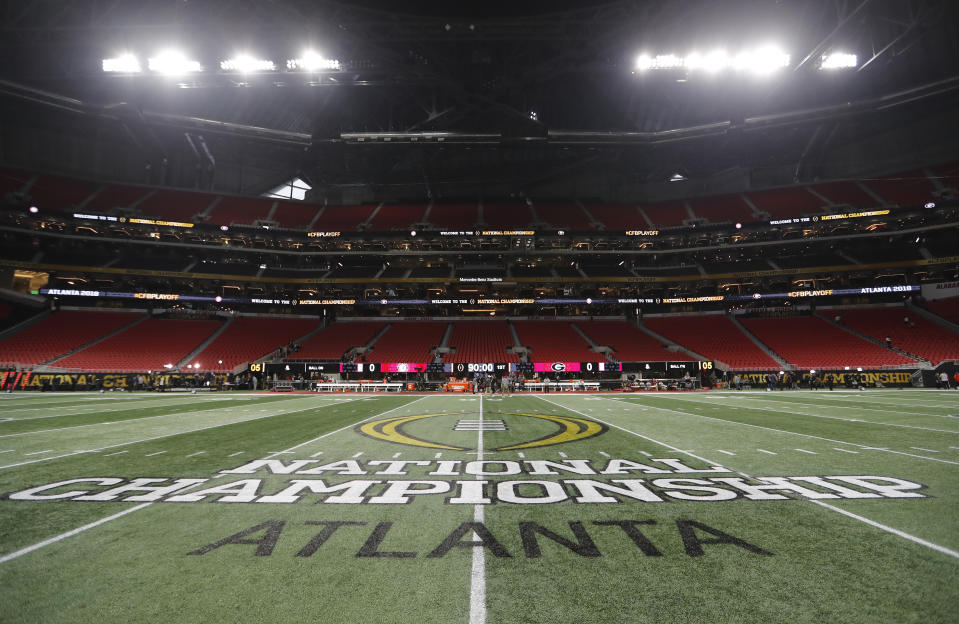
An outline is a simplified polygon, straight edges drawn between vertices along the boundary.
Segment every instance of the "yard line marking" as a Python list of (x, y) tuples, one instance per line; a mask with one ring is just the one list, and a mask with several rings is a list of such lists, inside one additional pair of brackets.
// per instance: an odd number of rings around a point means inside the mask
[(909, 447), (915, 450), (918, 450), (928, 452), (938, 453), (941, 451), (936, 450), (928, 449), (920, 447)]
[(319, 451), (315, 453), (310, 455), (311, 458), (313, 458), (323, 454), (325, 452), (323, 451)]
[(762, 449), (757, 448), (756, 450), (760, 452), (772, 455), (777, 455), (777, 453)]
[(874, 527), (927, 547), (941, 553), (946, 554), (955, 558), (959, 558), (959, 552), (940, 546), (894, 528), (834, 506), (817, 500), (809, 500), (813, 503), (841, 514), (860, 521)]
[(351, 458), (357, 458), (363, 455), (364, 453), (361, 451), (360, 451), (351, 456)]
[(715, 451), (718, 452), (731, 456), (735, 456), (735, 453), (723, 450), (719, 450)]
[(134, 507), (124, 510), (116, 514), (109, 516), (38, 543), (6, 555), (0, 558), (0, 564), (4, 563), (36, 550), (83, 532), (115, 519), (152, 505), (154, 503), (144, 503)]
[[(820, 414), (812, 414), (805, 412), (799, 412), (778, 407), (769, 407), (747, 406), (745, 409), (768, 411), (779, 413), (786, 413), (811, 417), (849, 422), (858, 422), (875, 425), (886, 426), (944, 433), (959, 434), (958, 430), (947, 430), (911, 425), (872, 421), (854, 418), (847, 418), (836, 416), (831, 416)], [(785, 405), (792, 404), (823, 408), (822, 407), (845, 409), (857, 409), (852, 407), (828, 405), (817, 405), (806, 403), (793, 403), (779, 402)], [(702, 404), (702, 402), (695, 399), (687, 399), (676, 397), (677, 399), (686, 403)], [(894, 412), (902, 414), (914, 414), (927, 416), (930, 414), (921, 414), (910, 412)], [(870, 410), (873, 411), (892, 411), (890, 410)], [(763, 400), (758, 397), (750, 397), (754, 399)], [(869, 410), (872, 408), (861, 408), (865, 410)]]
[(0, 451), (0, 453), (5, 453), (12, 452), (15, 450), (13, 449), (6, 449), (8, 450), (4, 450)]
[(567, 458), (568, 456), (565, 452), (559, 451), (558, 454), (563, 458)]
[[(485, 546), (473, 546), (472, 555), (470, 585), (470, 603), (469, 624), (485, 624), (487, 615), (486, 598), (485, 559)], [(485, 523), (485, 511), (483, 505), (478, 504), (474, 506), (473, 522), (478, 523)], [(477, 446), (477, 461), (482, 461), (484, 448), (483, 439), (483, 431), (482, 427), (478, 429)], [(483, 421), (483, 398), (480, 394), (479, 403), (479, 421)], [(480, 540), (479, 536), (473, 533), (474, 540)], [(482, 480), (481, 475), (476, 475), (475, 480)]]
[(641, 454), (647, 457), (651, 457), (652, 455), (649, 453), (645, 451), (639, 451), (640, 453)]
[(194, 453), (193, 453), (186, 456), (187, 458), (195, 456), (206, 453), (206, 451), (199, 451)]
[(333, 404), (327, 404), (325, 405), (312, 405), (302, 409), (279, 413), (275, 413), (239, 421), (234, 421), (187, 430), (155, 436), (138, 440), (123, 442), (94, 449), (73, 452), (62, 455), (53, 456), (29, 461), (5, 465), (0, 465), (0, 470), (25, 465), (67, 457), (86, 452), (97, 452), (113, 448), (181, 435), (227, 426), (251, 422), (262, 419), (293, 414), (306, 411), (327, 407), (336, 406)]
[(128, 450), (121, 450), (123, 451), (119, 451), (112, 453), (110, 453), (103, 456), (106, 457), (122, 454), (129, 452)]
[(833, 450), (835, 450), (847, 453), (858, 454), (858, 452), (852, 450), (839, 448), (837, 447), (833, 447)]
[(600, 454), (608, 458), (612, 456), (610, 454), (606, 452), (600, 451)]
[[(959, 552), (954, 551), (932, 543), (889, 526), (873, 521), (869, 519), (817, 500), (808, 501), (837, 512), (898, 536), (959, 559)], [(610, 423), (603, 423), (610, 426), (648, 440), (675, 451), (680, 452), (678, 448)], [(600, 422), (604, 422), (597, 418), (589, 416), (574, 409), (557, 404), (547, 400), (554, 405)], [(741, 471), (730, 470), (747, 478), (753, 477)], [(716, 463), (709, 460), (691, 455), (709, 464)]]
[[(959, 466), (959, 462), (892, 450), (887, 448), (879, 448), (857, 443), (797, 432), (730, 420), (679, 410), (667, 408), (654, 408), (666, 412), (686, 415), (724, 423), (731, 425), (736, 425), (793, 435), (835, 443), (845, 444), (857, 447), (861, 449), (878, 450), (900, 455)], [(623, 403), (632, 404), (628, 401), (611, 398), (607, 400), (614, 400)], [(776, 454), (767, 451), (763, 451), (772, 454)]]
[(392, 458), (397, 458), (401, 456), (401, 453), (399, 452), (393, 454)]
[(797, 448), (793, 450), (809, 454), (818, 454), (818, 453), (810, 451), (803, 449)]
[[(0, 557), (0, 564), (4, 563), (15, 558), (74, 535), (154, 504), (154, 502), (147, 502), (94, 522), (38, 543), (2, 557)], [(291, 451), (354, 426), (359, 423), (353, 423), (327, 433), (287, 449)], [(359, 422), (364, 422), (408, 406), (422, 400), (425, 396), (379, 414), (373, 415)], [(177, 492), (182, 493), (201, 484), (194, 484)], [(214, 479), (221, 475), (214, 475)], [(315, 406), (307, 409), (315, 409)]]
[(442, 452), (439, 452), (434, 455), (435, 460), (436, 459), (440, 459), (442, 456)]
[(161, 450), (163, 451), (160, 451), (152, 453), (145, 455), (145, 457), (149, 457), (165, 453), (168, 451), (164, 450)]
[(231, 457), (244, 453), (244, 451), (240, 451), (233, 453), (227, 456), (230, 457)]
[[(821, 408), (825, 407), (839, 409), (846, 409), (883, 412), (889, 413), (940, 417), (945, 415), (917, 412), (894, 410), (890, 410), (857, 406), (847, 406), (833, 405), (821, 403), (808, 403), (790, 400), (790, 401), (781, 403)], [(763, 400), (762, 396), (752, 396), (746, 398), (759, 400)], [(890, 424), (888, 423), (875, 423), (878, 424)], [(907, 425), (898, 425), (902, 427)]]
[(53, 451), (53, 449), (49, 449), (47, 450), (39, 451), (28, 453), (24, 453), (25, 456), (29, 456), (41, 454), (51, 452)]
[[(955, 450), (959, 450), (959, 447), (951, 446), (948, 448)], [(4, 452), (6, 452), (5, 450)]]
[(525, 454), (522, 452), (517, 452), (518, 457), (521, 458), (525, 458)]

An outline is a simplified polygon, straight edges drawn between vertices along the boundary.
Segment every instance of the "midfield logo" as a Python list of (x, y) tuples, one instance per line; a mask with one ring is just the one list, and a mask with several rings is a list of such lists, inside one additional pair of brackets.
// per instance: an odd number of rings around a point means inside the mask
[[(497, 415), (537, 419), (554, 423), (558, 427), (554, 432), (536, 439), (488, 449), (490, 451), (522, 450), (580, 441), (599, 436), (607, 431), (607, 426), (586, 418), (532, 413), (508, 413)], [(414, 436), (404, 430), (405, 425), (434, 417), (449, 416), (449, 414), (422, 414), (410, 416), (398, 416), (373, 421), (359, 425), (355, 428), (356, 432), (368, 437), (397, 444), (442, 450), (463, 451), (474, 450), (469, 447), (459, 446), (439, 441), (433, 441)], [(503, 423), (502, 419), (488, 422)], [(459, 421), (462, 423), (475, 421)]]

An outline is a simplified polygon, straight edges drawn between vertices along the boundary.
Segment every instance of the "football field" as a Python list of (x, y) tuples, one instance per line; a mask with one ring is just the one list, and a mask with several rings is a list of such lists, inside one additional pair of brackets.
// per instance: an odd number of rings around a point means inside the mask
[(613, 394), (469, 395), (86, 394), (6, 394), (0, 402), (0, 622), (65, 622), (482, 623), (877, 622), (956, 622), (959, 612), (959, 392), (923, 390)]

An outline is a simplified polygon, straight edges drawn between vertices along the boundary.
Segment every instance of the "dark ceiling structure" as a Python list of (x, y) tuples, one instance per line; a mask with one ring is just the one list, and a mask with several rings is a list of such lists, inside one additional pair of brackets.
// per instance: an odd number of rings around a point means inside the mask
[[(326, 0), (4, 0), (0, 2), (0, 133), (3, 164), (108, 179), (257, 194), (298, 175), (314, 187), (312, 200), (339, 203), (515, 196), (592, 198), (621, 201), (893, 171), (948, 159), (959, 143), (959, 8), (950, 0), (638, 0), (614, 2), (334, 2)], [(283, 71), (244, 76), (209, 70), (179, 81), (153, 75), (109, 75), (100, 71), (100, 60), (127, 49), (145, 54), (165, 45), (180, 45), (209, 68), (237, 50), (252, 50), (267, 58), (283, 59), (310, 45), (341, 61), (338, 70), (310, 77)], [(775, 41), (792, 54), (790, 66), (771, 78), (757, 80), (636, 73), (634, 63), (640, 51), (669, 52)], [(843, 72), (820, 71), (821, 55), (840, 49), (859, 55), (859, 67)], [(676, 190), (665, 182), (677, 172), (689, 181)]]

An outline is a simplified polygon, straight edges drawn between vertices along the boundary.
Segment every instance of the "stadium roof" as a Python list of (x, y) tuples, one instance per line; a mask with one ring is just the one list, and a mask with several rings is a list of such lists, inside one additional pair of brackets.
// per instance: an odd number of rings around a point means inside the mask
[[(426, 199), (520, 194), (631, 199), (678, 172), (695, 183), (744, 168), (758, 186), (895, 169), (945, 159), (955, 145), (956, 96), (959, 92), (959, 29), (956, 4), (943, 0), (889, 0), (761, 2), (752, 0), (485, 3), (277, 1), (178, 1), (6, 0), (1, 3), (0, 50), (8, 61), (0, 73), (0, 108), (8, 164), (139, 181), (147, 169), (153, 182), (260, 194), (299, 174), (316, 189), (316, 198), (347, 202), (397, 198)], [(637, 54), (760, 45), (773, 41), (791, 54), (789, 68), (763, 79), (635, 72)], [(129, 50), (144, 57), (173, 44), (200, 60), (206, 70), (188, 79), (104, 74), (101, 60)], [(218, 62), (241, 50), (282, 61), (309, 46), (340, 62), (340, 69), (311, 78), (285, 71), (241, 77), (216, 70)], [(820, 71), (819, 59), (834, 50), (858, 54), (859, 68), (836, 72)]]

